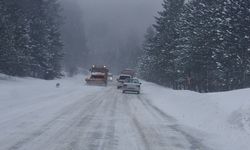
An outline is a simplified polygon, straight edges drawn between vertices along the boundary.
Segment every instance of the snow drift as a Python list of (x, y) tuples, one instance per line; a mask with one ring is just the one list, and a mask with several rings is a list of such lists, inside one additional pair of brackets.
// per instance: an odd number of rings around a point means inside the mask
[(203, 141), (215, 149), (222, 150), (250, 149), (250, 143), (249, 145), (250, 137), (250, 89), (234, 90), (236, 91), (214, 93), (204, 94), (188, 91), (177, 91), (169, 89), (150, 83), (145, 82), (143, 88), (145, 97), (148, 97), (152, 102), (152, 103), (167, 114), (171, 115), (178, 120), (179, 123), (190, 127), (198, 130), (208, 134)]

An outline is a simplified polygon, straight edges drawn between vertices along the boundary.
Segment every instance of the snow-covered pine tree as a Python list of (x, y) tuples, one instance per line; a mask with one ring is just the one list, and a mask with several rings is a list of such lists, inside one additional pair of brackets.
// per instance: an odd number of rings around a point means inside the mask
[(29, 71), (29, 57), (28, 53), (29, 49), (28, 45), (29, 39), (27, 32), (28, 28), (27, 27), (27, 20), (25, 14), (25, 1), (23, 0), (3, 1), (3, 0), (0, 2), (1, 8), (1, 16), (0, 14), (1, 20), (1, 36), (0, 38), (1, 42), (0, 46), (1, 56), (0, 55), (1, 64), (0, 68), (1, 72), (6, 74), (13, 75), (23, 76), (27, 76)]
[(184, 4), (184, 0), (164, 0), (162, 5), (163, 7), (163, 11), (159, 12), (159, 17), (156, 17), (156, 24), (154, 24), (154, 27), (156, 31), (155, 40), (155, 44), (154, 56), (157, 57), (157, 62), (155, 67), (156, 71), (155, 74), (157, 74), (158, 78), (159, 78), (158, 83), (163, 84), (170, 87), (174, 87), (175, 89), (175, 83), (176, 71), (174, 59), (175, 59), (174, 52), (176, 48), (176, 40), (178, 36), (176, 29), (177, 22), (179, 21), (179, 16), (182, 10)]
[(43, 38), (46, 38), (47, 50), (48, 55), (47, 59), (48, 67), (45, 68), (45, 74), (44, 78), (47, 79), (52, 79), (56, 77), (60, 77), (61, 75), (61, 61), (63, 57), (63, 45), (61, 37), (61, 31), (62, 19), (60, 15), (61, 8), (57, 0), (48, 0), (43, 2), (45, 3), (44, 9), (46, 25), (44, 26), (47, 35)]
[(10, 38), (10, 34), (11, 29), (9, 25), (10, 21), (10, 16), (7, 11), (8, 11), (8, 7), (6, 5), (4, 0), (0, 0), (0, 73), (11, 74), (12, 70), (11, 72), (10, 66), (12, 61), (9, 57), (13, 55), (11, 53), (13, 50)]
[(0, 59), (1, 63), (0, 68), (1, 73), (12, 75), (21, 76), (29, 76), (47, 79), (51, 79), (60, 76), (60, 62), (62, 55), (62, 47), (60, 31), (61, 19), (59, 15), (60, 8), (56, 0), (14, 0), (10, 1), (4, 0), (0, 0), (0, 8), (1, 6), (0, 15), (1, 19), (0, 28), (1, 32), (0, 43), (0, 53), (1, 51)]
[[(206, 92), (230, 90), (247, 87), (250, 87), (250, 5), (250, 1), (240, 0), (194, 0), (187, 2), (180, 16), (177, 21), (173, 21), (170, 14), (174, 12), (169, 8), (176, 8), (171, 6), (171, 1), (165, 0), (163, 4), (164, 11), (160, 12), (160, 16), (156, 20), (156, 24), (154, 25), (156, 32), (150, 52), (152, 52), (145, 55), (145, 49), (144, 54), (141, 60), (141, 70), (148, 67), (147, 60), (148, 56), (155, 58), (151, 66), (154, 66), (149, 69), (158, 79), (153, 81), (159, 83), (169, 86), (177, 85), (177, 88), (184, 88), (201, 92)], [(153, 77), (148, 75), (147, 68), (142, 73), (151, 79)], [(157, 68), (157, 70), (152, 71), (152, 68)], [(174, 78), (170, 76), (174, 74)]]
[(218, 76), (220, 73), (216, 59), (219, 48), (220, 42), (220, 32), (218, 29), (218, 24), (220, 20), (219, 16), (217, 15), (219, 10), (217, 0), (208, 1), (204, 0), (194, 0), (186, 4), (181, 17), (178, 28), (180, 33), (180, 37), (178, 40), (177, 62), (178, 66), (178, 70), (184, 73), (182, 77), (186, 78), (189, 89), (193, 90), (197, 90), (201, 92), (208, 92), (216, 89), (216, 85), (218, 82)]
[(249, 37), (250, 33), (249, 26), (249, 2), (242, 0), (230, 1), (232, 0), (225, 0), (221, 1), (217, 0), (212, 1), (194, 0), (186, 4), (179, 23), (179, 30), (181, 35), (178, 41), (178, 59), (177, 59), (179, 70), (183, 70), (184, 75), (189, 79), (189, 89), (202, 91), (205, 92), (229, 90), (246, 87), (249, 86), (249, 50)]
[(148, 81), (156, 82), (158, 77), (157, 76), (155, 73), (156, 63), (157, 60), (155, 56), (154, 57), (155, 43), (155, 31), (153, 27), (151, 25), (147, 30), (146, 34), (145, 35), (145, 39), (143, 45), (143, 52), (141, 57), (139, 58), (138, 67), (139, 76), (144, 79)]
[(240, 0), (224, 0), (223, 8), (223, 12), (222, 14), (224, 18), (224, 23), (222, 27), (223, 35), (223, 40), (222, 45), (224, 50), (224, 54), (221, 60), (222, 68), (224, 72), (225, 83), (225, 90), (229, 90), (241, 88), (248, 87), (250, 86), (250, 32), (250, 1)]

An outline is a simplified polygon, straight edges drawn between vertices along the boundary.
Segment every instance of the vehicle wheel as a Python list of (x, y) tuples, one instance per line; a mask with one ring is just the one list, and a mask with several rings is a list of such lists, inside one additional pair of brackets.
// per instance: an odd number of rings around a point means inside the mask
[(122, 93), (123, 93), (127, 92), (123, 90)]
[(140, 91), (138, 91), (137, 94), (140, 94)]

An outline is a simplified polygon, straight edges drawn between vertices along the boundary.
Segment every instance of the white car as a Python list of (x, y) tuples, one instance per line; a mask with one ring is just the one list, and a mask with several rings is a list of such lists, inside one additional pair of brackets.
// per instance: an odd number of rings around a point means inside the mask
[(131, 75), (123, 74), (121, 74), (118, 78), (117, 80), (118, 82), (117, 88), (120, 89), (123, 85), (124, 81), (127, 79), (131, 79), (132, 78)]
[(123, 84), (122, 89), (123, 93), (130, 92), (137, 92), (135, 93), (140, 94), (141, 84), (138, 79), (132, 78), (130, 79), (126, 79)]

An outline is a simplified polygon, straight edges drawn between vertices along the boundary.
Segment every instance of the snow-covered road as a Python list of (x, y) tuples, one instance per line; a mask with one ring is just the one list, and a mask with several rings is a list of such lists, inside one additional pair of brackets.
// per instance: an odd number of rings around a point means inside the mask
[[(30, 78), (22, 78), (8, 77), (0, 74), (0, 150), (234, 150), (239, 149), (246, 150), (250, 149), (250, 103), (249, 99), (250, 95), (250, 89), (245, 89), (227, 92), (203, 94), (187, 91), (176, 91), (147, 82), (143, 82), (141, 94), (123, 94), (120, 90), (116, 89), (115, 82), (111, 83), (108, 87), (88, 86), (84, 84), (83, 75), (57, 80), (48, 81)], [(60, 88), (56, 88), (57, 83), (61, 84)]]
[[(113, 85), (106, 87), (86, 87), (88, 86), (62, 89), (55, 89), (59, 91), (45, 90), (42, 95), (36, 94), (31, 97), (30, 96), (22, 97), (20, 93), (12, 95), (17, 89), (13, 91), (10, 90), (12, 94), (5, 96), (16, 96), (15, 100), (8, 99), (8, 101), (1, 100), (0, 119), (0, 150), (189, 150), (209, 150), (207, 146), (203, 145), (200, 139), (192, 136), (179, 125), (177, 123), (176, 119), (170, 116), (152, 104), (150, 100), (143, 94), (139, 95), (129, 94), (123, 94)], [(33, 88), (30, 92), (37, 89)]]

